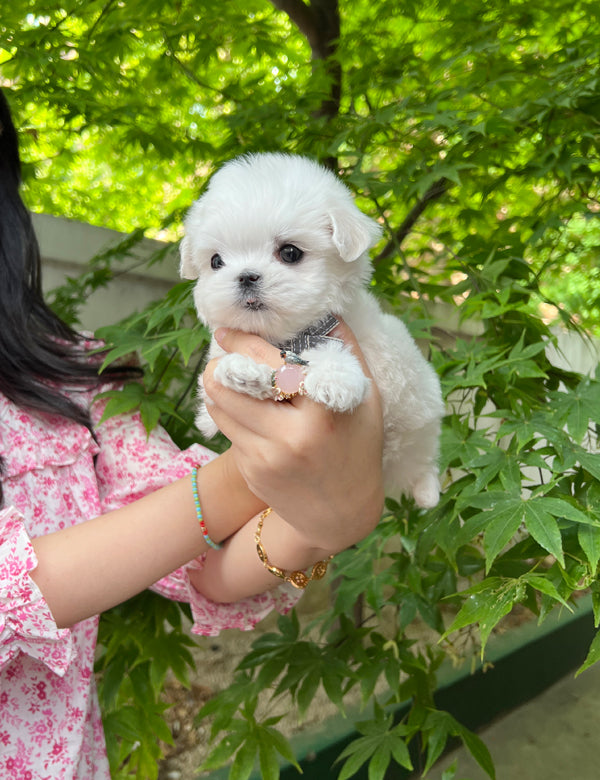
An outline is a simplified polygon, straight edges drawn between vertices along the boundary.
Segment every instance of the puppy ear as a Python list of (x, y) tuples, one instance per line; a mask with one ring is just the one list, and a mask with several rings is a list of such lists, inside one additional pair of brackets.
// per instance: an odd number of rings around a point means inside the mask
[(339, 252), (342, 259), (347, 262), (352, 262), (356, 260), (376, 243), (381, 234), (381, 227), (373, 220), (364, 214), (352, 204), (351, 208), (332, 210), (329, 215), (332, 228), (332, 240)]
[(193, 260), (193, 254), (190, 240), (188, 236), (185, 236), (180, 243), (180, 261), (179, 272), (181, 277), (185, 279), (196, 279), (199, 274)]

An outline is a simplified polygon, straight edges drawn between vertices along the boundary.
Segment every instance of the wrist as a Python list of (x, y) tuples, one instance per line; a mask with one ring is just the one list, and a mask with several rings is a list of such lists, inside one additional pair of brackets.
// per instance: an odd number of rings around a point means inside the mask
[(198, 470), (196, 482), (198, 495), (204, 522), (212, 539), (216, 542), (220, 543), (229, 537), (245, 524), (249, 517), (253, 517), (265, 508), (265, 504), (250, 491), (235, 465), (235, 461), (227, 451)]
[(257, 518), (255, 541), (257, 547), (257, 554), (265, 566), (265, 562), (258, 548), (261, 547), (264, 554), (268, 559), (268, 564), (278, 569), (287, 571), (308, 569), (319, 562), (330, 558), (331, 552), (315, 545), (296, 529), (275, 512), (267, 508)]
[(276, 522), (288, 526), (290, 537), (295, 534), (297, 549), (306, 551), (306, 557), (310, 557), (314, 560), (324, 559), (330, 555), (334, 555), (364, 539), (377, 527), (383, 511), (385, 498), (382, 485), (375, 484), (367, 496), (363, 496), (361, 502), (354, 505), (350, 512), (347, 500), (339, 502), (339, 507), (335, 506), (333, 501), (328, 502), (326, 511), (308, 504), (300, 508), (296, 507), (294, 516), (288, 521), (282, 517), (289, 507), (281, 510), (281, 514), (277, 514)]

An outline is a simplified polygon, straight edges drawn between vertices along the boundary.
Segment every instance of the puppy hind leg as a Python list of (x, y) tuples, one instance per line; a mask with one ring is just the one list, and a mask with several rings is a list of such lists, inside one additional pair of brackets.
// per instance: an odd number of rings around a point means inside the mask
[(439, 477), (434, 467), (413, 468), (405, 463), (400, 472), (391, 468), (392, 464), (387, 462), (387, 470), (384, 465), (384, 484), (386, 495), (398, 501), (404, 495), (412, 497), (418, 506), (425, 509), (433, 508), (439, 502), (440, 488)]
[(218, 431), (218, 428), (209, 413), (204, 402), (202, 402), (198, 409), (195, 418), (195, 424), (197, 429), (202, 433), (205, 438), (209, 439), (214, 437)]
[(418, 477), (412, 487), (413, 496), (417, 505), (422, 508), (427, 509), (435, 507), (439, 501), (440, 487), (438, 475), (432, 472), (425, 472)]
[(433, 420), (421, 427), (413, 430), (399, 430), (397, 426), (390, 426), (389, 417), (384, 432), (384, 450), (383, 461), (384, 485), (388, 496), (397, 499), (403, 494), (412, 496), (419, 507), (428, 509), (438, 505), (440, 491), (440, 481), (438, 463), (439, 435), (440, 424), (438, 420)]
[(210, 403), (206, 396), (202, 376), (201, 374), (198, 379), (198, 394), (199, 402), (195, 418), (195, 426), (203, 435), (207, 439), (213, 438), (218, 431), (218, 428), (209, 414), (207, 408), (207, 403)]

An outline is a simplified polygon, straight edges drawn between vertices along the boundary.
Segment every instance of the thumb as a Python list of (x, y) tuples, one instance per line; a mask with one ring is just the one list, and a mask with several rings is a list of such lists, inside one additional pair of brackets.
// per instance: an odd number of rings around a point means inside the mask
[(330, 335), (334, 336), (342, 340), (346, 345), (350, 347), (352, 352), (359, 361), (366, 376), (371, 379), (373, 378), (363, 353), (357, 340), (353, 332), (343, 320), (339, 320), (338, 325), (332, 330)]

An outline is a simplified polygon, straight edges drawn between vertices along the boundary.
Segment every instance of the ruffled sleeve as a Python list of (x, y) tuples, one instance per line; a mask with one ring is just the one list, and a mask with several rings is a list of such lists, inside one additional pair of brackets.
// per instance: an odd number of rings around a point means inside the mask
[[(148, 435), (138, 413), (110, 417), (100, 425), (96, 424), (96, 433), (101, 448), (96, 460), (96, 472), (102, 511), (107, 512), (130, 503), (190, 473), (194, 466), (207, 464), (216, 455), (202, 445), (195, 445), (181, 452), (163, 428), (157, 427)], [(103, 406), (96, 404), (93, 408), (93, 420), (99, 419)]]
[(73, 652), (72, 635), (70, 629), (58, 629), (49, 608), (37, 586), (30, 576), (30, 572), (36, 568), (37, 560), (29, 537), (25, 529), (22, 516), (16, 509), (10, 507), (0, 511), (0, 669), (21, 652), (40, 661), (59, 676), (64, 674), (71, 660)]
[(279, 585), (276, 589), (232, 603), (216, 603), (208, 599), (194, 589), (186, 572), (190, 569), (202, 567), (202, 559), (198, 559), (157, 583), (153, 589), (165, 596), (180, 601), (185, 601), (190, 604), (193, 620), (192, 633), (204, 636), (217, 636), (222, 630), (235, 628), (246, 631), (253, 628), (274, 609), (285, 615), (298, 601), (303, 592), (285, 584)]
[[(216, 455), (199, 444), (181, 452), (162, 428), (155, 428), (148, 436), (138, 414), (111, 417), (96, 428), (101, 447), (96, 466), (103, 512), (120, 507), (188, 474), (195, 465), (204, 465)], [(194, 621), (193, 632), (205, 636), (217, 636), (222, 629), (236, 628), (249, 631), (274, 609), (282, 613), (288, 612), (299, 599), (301, 592), (282, 584), (275, 590), (231, 604), (214, 603), (193, 588), (187, 573), (190, 568), (201, 568), (204, 560), (202, 556), (174, 572), (154, 585), (152, 589), (171, 599), (190, 603)]]

